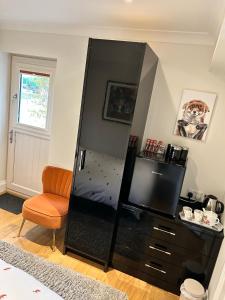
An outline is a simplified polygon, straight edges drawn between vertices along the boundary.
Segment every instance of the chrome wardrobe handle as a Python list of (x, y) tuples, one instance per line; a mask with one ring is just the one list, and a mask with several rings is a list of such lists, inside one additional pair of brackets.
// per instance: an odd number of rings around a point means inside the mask
[(153, 229), (159, 231), (169, 234), (173, 236), (177, 235), (173, 232), (172, 232), (162, 229), (159, 228), (154, 226)]
[(80, 153), (80, 159), (79, 166), (79, 170), (80, 172), (83, 168), (84, 170), (85, 160), (86, 154), (86, 150), (81, 150)]
[(162, 273), (165, 274), (166, 274), (166, 271), (165, 271), (161, 269), (159, 269), (148, 264), (145, 264), (145, 267), (150, 268), (157, 271)]
[(171, 255), (171, 252), (165, 251), (160, 249), (153, 246), (149, 246), (149, 248), (154, 250), (158, 251), (167, 255)]
[(159, 176), (163, 176), (163, 174), (155, 171), (152, 171), (152, 174), (159, 175)]

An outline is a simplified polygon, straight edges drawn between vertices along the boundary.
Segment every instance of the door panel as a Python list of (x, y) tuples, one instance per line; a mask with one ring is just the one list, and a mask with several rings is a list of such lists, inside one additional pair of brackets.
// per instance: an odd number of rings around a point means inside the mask
[(29, 193), (35, 194), (42, 191), (42, 181), (41, 183), (42, 172), (48, 161), (49, 140), (41, 138), (37, 136), (32, 136), (26, 133), (20, 132), (15, 132), (14, 153), (13, 176), (13, 181), (10, 186), (15, 186), (19, 192), (24, 193), (25, 191), (29, 191)]
[(50, 131), (52, 104), (52, 87), (54, 75), (55, 62), (36, 59), (13, 57), (12, 62), (11, 95), (10, 112), (8, 158), (7, 175), (7, 189), (30, 196), (42, 192), (42, 187), (41, 176), (43, 169), (48, 163), (48, 158), (50, 138)]
[(112, 233), (114, 222), (115, 214), (115, 210), (111, 207), (99, 202), (87, 199), (88, 198), (74, 197), (72, 194), (71, 199), (69, 218), (69, 232), (67, 240), (67, 244), (68, 248), (72, 249), (76, 249), (79, 253), (88, 255), (88, 256), (99, 260), (103, 262), (107, 261), (109, 255), (109, 251), (111, 244)]
[(102, 262), (107, 261), (109, 253), (114, 225), (114, 221), (117, 208), (124, 164), (122, 159), (94, 151), (86, 150), (85, 153), (85, 160), (81, 161), (81, 157), (80, 154), (84, 152), (81, 149), (78, 159), (78, 163), (76, 167), (76, 171), (77, 175), (75, 179), (75, 184), (73, 187), (70, 203), (69, 226), (68, 244), (72, 247), (76, 248), (76, 250), (82, 253), (88, 253), (88, 255), (96, 258)]

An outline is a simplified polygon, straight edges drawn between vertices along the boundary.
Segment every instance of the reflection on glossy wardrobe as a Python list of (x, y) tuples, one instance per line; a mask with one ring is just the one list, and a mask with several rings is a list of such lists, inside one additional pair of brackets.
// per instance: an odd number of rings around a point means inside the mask
[[(75, 161), (73, 184), (70, 200), (69, 212), (65, 242), (65, 252), (69, 250), (103, 264), (106, 270), (110, 262), (118, 204), (121, 199), (125, 199), (129, 193), (129, 185), (132, 174), (132, 158), (140, 149), (142, 141), (158, 60), (156, 55), (146, 43), (91, 39), (89, 43), (81, 109)], [(136, 140), (131, 136), (138, 136)]]

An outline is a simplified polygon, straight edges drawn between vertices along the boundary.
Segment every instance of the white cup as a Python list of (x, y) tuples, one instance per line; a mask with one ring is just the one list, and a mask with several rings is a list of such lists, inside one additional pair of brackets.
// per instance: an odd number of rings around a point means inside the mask
[(219, 219), (217, 215), (217, 214), (212, 211), (206, 211), (205, 209), (204, 214), (203, 220), (204, 222), (205, 223), (210, 226), (213, 226), (219, 223)]
[(200, 222), (202, 221), (203, 217), (203, 211), (198, 209), (195, 209), (194, 212), (194, 217), (195, 221)]
[(193, 214), (192, 213), (192, 209), (193, 208), (186, 206), (183, 207), (183, 212), (185, 219), (189, 219), (188, 220), (192, 219)]

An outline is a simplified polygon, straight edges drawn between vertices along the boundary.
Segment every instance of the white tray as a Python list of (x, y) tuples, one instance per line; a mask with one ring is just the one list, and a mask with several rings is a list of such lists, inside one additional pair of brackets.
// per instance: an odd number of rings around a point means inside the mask
[(195, 224), (211, 229), (218, 232), (222, 231), (224, 227), (223, 226), (221, 223), (219, 223), (213, 226), (208, 225), (203, 222), (197, 222), (194, 218), (194, 217), (191, 219), (186, 219), (184, 216), (183, 212), (179, 212), (179, 217), (180, 215), (181, 220), (189, 222)]

